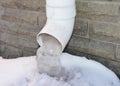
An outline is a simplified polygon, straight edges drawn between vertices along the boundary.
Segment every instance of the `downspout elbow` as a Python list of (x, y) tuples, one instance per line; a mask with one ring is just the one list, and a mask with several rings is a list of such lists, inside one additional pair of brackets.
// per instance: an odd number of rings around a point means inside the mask
[(50, 51), (56, 53), (57, 55), (62, 53), (62, 52), (67, 44), (70, 38), (73, 31), (75, 17), (76, 13), (75, 4), (75, 0), (46, 0), (46, 12), (47, 20), (46, 24), (43, 28), (39, 33), (37, 36), (37, 40), (40, 46), (42, 46), (47, 45), (47, 47), (49, 43), (50, 47), (53, 51)]

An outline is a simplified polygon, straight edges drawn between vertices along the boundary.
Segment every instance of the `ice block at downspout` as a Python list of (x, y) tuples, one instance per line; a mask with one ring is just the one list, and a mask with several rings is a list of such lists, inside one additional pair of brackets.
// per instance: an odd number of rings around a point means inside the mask
[[(44, 72), (49, 74), (52, 75), (56, 75), (60, 72), (61, 68), (60, 61), (60, 57), (59, 57), (63, 51), (69, 40), (72, 34), (73, 30), (75, 17), (76, 13), (75, 4), (75, 0), (46, 0), (46, 11), (47, 21), (45, 25), (42, 30), (41, 30), (37, 36), (37, 40), (40, 46), (40, 47), (37, 52), (37, 57), (38, 67), (40, 72)], [(56, 72), (53, 72), (54, 71)]]

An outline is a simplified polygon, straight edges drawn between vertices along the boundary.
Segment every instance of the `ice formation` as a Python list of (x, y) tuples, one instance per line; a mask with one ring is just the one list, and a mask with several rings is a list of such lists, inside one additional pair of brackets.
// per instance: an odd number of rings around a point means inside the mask
[(59, 44), (60, 43), (53, 38), (54, 37), (49, 36), (49, 35), (44, 37), (44, 36), (43, 34), (44, 39), (48, 41), (44, 42), (43, 40), (43, 45), (37, 50), (37, 54), (36, 58), (37, 56), (36, 60), (37, 58), (37, 63), (39, 71), (39, 72), (44, 73), (46, 73), (50, 75), (55, 76), (59, 75), (59, 73), (61, 70), (60, 56), (62, 52), (59, 47), (60, 47)]
[(36, 60), (36, 56), (26, 57), (19, 58), (15, 59), (9, 59), (11, 60), (3, 59), (1, 57), (0, 62), (0, 86), (120, 86), (120, 81), (116, 75), (114, 75), (116, 74), (101, 64), (93, 60), (89, 60), (84, 57), (75, 56), (65, 53), (63, 53), (61, 57), (61, 62), (63, 67), (66, 72), (65, 75), (61, 76), (61, 78), (57, 79), (59, 78), (49, 76), (46, 74), (39, 74), (37, 69)]

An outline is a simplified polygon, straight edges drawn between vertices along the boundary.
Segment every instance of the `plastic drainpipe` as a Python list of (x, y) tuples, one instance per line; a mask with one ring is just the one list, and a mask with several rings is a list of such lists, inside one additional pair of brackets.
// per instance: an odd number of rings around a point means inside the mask
[(74, 23), (76, 12), (75, 0), (46, 0), (46, 11), (47, 21), (45, 25), (42, 30), (41, 30), (37, 36), (37, 41), (40, 46), (43, 46), (48, 44), (48, 42), (53, 50), (51, 50), (51, 54), (52, 52), (57, 54), (58, 55), (62, 53), (70, 38), (73, 31)]

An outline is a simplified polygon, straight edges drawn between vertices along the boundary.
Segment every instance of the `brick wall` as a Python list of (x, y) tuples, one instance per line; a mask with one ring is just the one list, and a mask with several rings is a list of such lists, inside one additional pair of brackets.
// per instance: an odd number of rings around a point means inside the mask
[[(113, 70), (118, 74), (120, 75), (120, 19), (119, 10), (120, 6), (119, 2), (120, 0), (76, 0), (77, 8), (77, 13), (74, 31), (71, 39), (68, 45), (65, 50), (66, 51), (73, 54), (80, 55), (85, 55), (86, 57), (94, 59), (102, 63)], [(0, 0), (0, 55), (1, 55), (6, 58), (15, 57), (26, 56), (35, 55), (38, 47), (38, 45), (36, 41), (36, 35), (41, 29), (44, 25), (46, 21), (45, 12), (45, 0)]]
[(120, 3), (118, 2), (112, 2), (114, 1), (118, 1), (120, 0), (106, 1), (83, 1), (77, 0), (77, 14), (75, 27), (73, 35), (68, 46), (66, 50), (67, 51), (74, 54), (81, 55), (85, 55), (86, 57), (94, 59), (101, 62), (102, 63), (113, 70), (118, 74), (120, 75), (120, 13)]
[(44, 25), (46, 20), (45, 13), (45, 0), (0, 0), (0, 55), (7, 58), (12, 57), (24, 56), (35, 55), (36, 51), (36, 50), (38, 47), (38, 45), (36, 41), (36, 35)]

